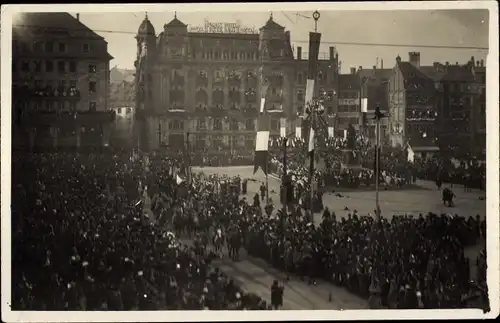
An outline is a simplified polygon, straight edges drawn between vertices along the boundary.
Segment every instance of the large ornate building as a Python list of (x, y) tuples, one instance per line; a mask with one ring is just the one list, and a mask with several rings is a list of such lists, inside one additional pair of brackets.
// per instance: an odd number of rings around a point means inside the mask
[(22, 13), (12, 29), (12, 91), (13, 147), (28, 147), (93, 146), (108, 145), (110, 126), (115, 114), (108, 109), (109, 61), (113, 58), (108, 54), (106, 41), (79, 21), (79, 14), (76, 18), (68, 13)]
[[(161, 146), (180, 148), (185, 146), (187, 141), (197, 149), (223, 150), (254, 149), (256, 124), (262, 89), (267, 87), (265, 108), (269, 113), (271, 138), (280, 136), (280, 129), (284, 127), (287, 134), (294, 133), (301, 120), (296, 116), (303, 113), (308, 65), (307, 57), (299, 46), (294, 56), (290, 39), (290, 32), (270, 18), (258, 31), (225, 30), (220, 24), (213, 24), (204, 30), (188, 31), (188, 27), (175, 16), (173, 20), (163, 26), (163, 30), (157, 35), (153, 26), (146, 16), (139, 28), (137, 36), (136, 87), (137, 133), (141, 149), (156, 149)], [(333, 114), (336, 110), (336, 91), (338, 79), (338, 56), (331, 46), (328, 57), (319, 61), (318, 83), (317, 91), (325, 94), (325, 105), (328, 113)]]

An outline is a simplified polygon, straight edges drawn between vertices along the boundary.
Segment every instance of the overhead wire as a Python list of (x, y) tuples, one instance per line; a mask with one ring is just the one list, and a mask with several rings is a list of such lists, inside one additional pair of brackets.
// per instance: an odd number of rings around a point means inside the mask
[[(471, 46), (441, 45), (425, 44), (407, 44), (385, 43), (356, 42), (338, 41), (322, 41), (322, 44), (335, 45), (360, 46), (383, 47), (417, 48), (451, 49), (462, 50), (471, 50), (488, 51), (489, 47)], [(137, 32), (120, 30), (111, 30), (95, 29), (54, 27), (36, 25), (18, 24), (14, 24), (13, 27), (26, 28), (26, 29), (33, 28), (44, 28), (61, 31), (77, 31), (88, 32), (90, 30), (96, 33), (127, 34), (137, 35)], [(248, 34), (234, 34), (234, 37), (228, 37), (227, 34), (207, 33), (202, 36), (209, 39), (227, 39), (240, 40), (242, 35), (250, 35)], [(292, 43), (308, 44), (310, 40), (293, 40)]]

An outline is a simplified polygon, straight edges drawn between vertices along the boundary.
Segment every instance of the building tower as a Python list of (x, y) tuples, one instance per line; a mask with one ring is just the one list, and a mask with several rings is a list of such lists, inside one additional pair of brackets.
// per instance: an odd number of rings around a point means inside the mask
[(156, 36), (154, 28), (146, 15), (139, 28), (136, 38), (137, 42), (137, 56), (134, 64), (136, 68), (136, 104), (135, 108), (136, 114), (135, 133), (137, 145), (140, 150), (147, 151), (150, 149), (149, 140), (149, 134), (150, 130), (148, 125), (150, 117), (154, 114), (153, 85), (153, 67), (156, 51)]
[[(272, 14), (267, 22), (259, 31), (259, 44), (260, 72), (260, 85), (259, 89), (261, 97), (266, 97), (265, 109), (270, 115), (272, 120), (279, 121), (282, 127), (286, 128), (286, 116), (291, 114), (292, 103), (290, 98), (294, 78), (292, 65), (285, 63), (293, 60), (293, 53), (290, 41), (290, 34), (285, 28), (274, 21)], [(261, 92), (267, 90), (266, 94)]]

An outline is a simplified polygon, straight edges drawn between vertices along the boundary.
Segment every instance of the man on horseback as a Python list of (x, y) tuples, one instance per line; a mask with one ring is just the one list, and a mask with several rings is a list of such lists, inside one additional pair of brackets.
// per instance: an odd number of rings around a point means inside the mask
[(454, 192), (450, 189), (449, 188), (445, 188), (442, 193), (442, 197), (443, 203), (445, 206), (451, 207), (455, 204), (453, 204), (453, 199), (455, 196)]

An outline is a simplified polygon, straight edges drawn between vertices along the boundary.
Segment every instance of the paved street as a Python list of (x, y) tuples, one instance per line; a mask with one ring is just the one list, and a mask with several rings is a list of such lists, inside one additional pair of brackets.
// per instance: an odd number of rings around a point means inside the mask
[[(255, 294), (265, 300), (270, 304), (270, 287), (275, 279), (283, 283), (285, 288), (284, 292), (283, 309), (288, 310), (331, 310), (354, 309), (367, 309), (368, 305), (366, 301), (348, 292), (344, 289), (323, 281), (318, 281), (316, 285), (309, 285), (305, 282), (300, 281), (298, 277), (291, 276), (290, 281), (285, 282), (286, 275), (270, 266), (265, 261), (247, 255), (246, 251), (242, 249), (240, 256), (240, 261), (234, 262), (230, 260), (225, 249), (225, 255), (223, 259), (214, 261), (214, 265), (222, 270), (227, 275), (234, 279), (235, 283), (244, 290)], [(186, 243), (191, 244), (191, 240), (181, 239)], [(329, 298), (330, 292), (332, 297), (330, 303)]]
[[(380, 191), (380, 202), (383, 216), (391, 217), (395, 214), (401, 214), (408, 213), (416, 215), (420, 213), (425, 214), (429, 212), (457, 214), (466, 216), (479, 214), (483, 218), (486, 213), (486, 202), (478, 199), (486, 193), (476, 190), (469, 192), (464, 192), (462, 187), (454, 187), (453, 190), (457, 196), (455, 200), (455, 207), (450, 208), (442, 205), (441, 194), (433, 183), (425, 181), (419, 181), (416, 183), (424, 188), (400, 190)], [(357, 210), (359, 214), (366, 214), (375, 210), (375, 191), (369, 191), (343, 192), (338, 190), (344, 197), (338, 197), (332, 193), (325, 193), (323, 201), (325, 206), (336, 213), (337, 217), (346, 216), (348, 211), (343, 211), (346, 206), (350, 211)], [(239, 167), (226, 167), (222, 168), (214, 167), (193, 168), (193, 171), (201, 171), (208, 174), (215, 173), (233, 176), (239, 175), (243, 178), (255, 179), (256, 181), (248, 181), (248, 187), (247, 198), (250, 202), (262, 183), (265, 182), (265, 176), (260, 169), (254, 176), (252, 166), (243, 166)], [(275, 206), (279, 206), (279, 191), (280, 183), (279, 179), (273, 176), (269, 176), (269, 186), (270, 196)], [(315, 223), (321, 222), (321, 214), (316, 214)]]
[[(391, 217), (395, 214), (411, 213), (416, 215), (427, 212), (460, 214), (465, 216), (478, 214), (483, 218), (486, 213), (486, 203), (478, 197), (485, 196), (484, 192), (477, 190), (470, 192), (464, 192), (463, 188), (454, 186), (453, 190), (457, 196), (455, 200), (456, 206), (452, 208), (444, 207), (441, 202), (441, 194), (437, 189), (434, 183), (426, 181), (418, 181), (419, 189), (394, 191), (380, 191), (380, 200), (383, 216)], [(356, 297), (344, 290), (328, 283), (320, 283), (316, 286), (312, 287), (295, 279), (286, 287), (284, 308), (295, 309), (321, 309), (325, 308), (346, 309), (366, 308), (366, 301)], [(248, 290), (257, 294), (265, 299), (269, 299), (269, 287), (274, 279), (284, 280), (285, 274), (271, 268), (263, 261), (254, 259), (245, 255), (242, 262), (234, 263), (228, 260), (221, 261), (220, 266), (223, 271), (232, 276)], [(375, 199), (375, 191), (362, 191), (341, 193), (345, 197), (340, 198), (330, 192), (324, 195), (324, 205), (336, 213), (337, 217), (347, 216), (348, 211), (343, 210), (347, 206), (350, 211), (357, 210), (359, 214), (366, 214), (374, 211)], [(260, 169), (254, 176), (252, 166), (242, 166), (240, 167), (195, 167), (192, 171), (210, 174), (226, 174), (256, 180), (248, 182), (247, 200), (251, 201), (261, 184), (265, 180), (265, 176)], [(471, 268), (471, 277), (476, 277), (476, 258), (485, 242), (481, 241), (478, 245), (466, 249), (466, 256), (470, 258)], [(279, 191), (280, 181), (277, 177), (269, 176), (269, 189), (271, 198), (274, 202), (275, 206), (279, 206)], [(321, 222), (321, 214), (315, 214), (315, 224)], [(333, 302), (328, 302), (328, 294), (332, 290)]]

